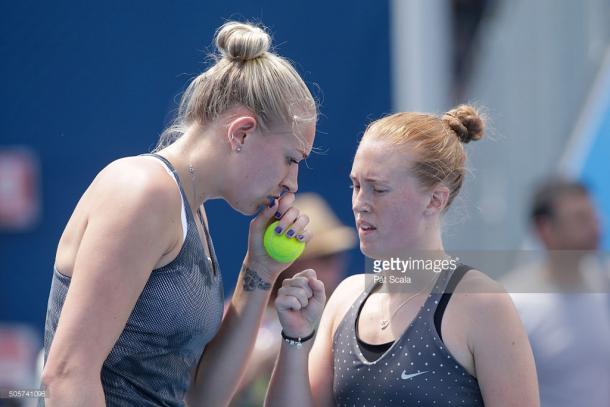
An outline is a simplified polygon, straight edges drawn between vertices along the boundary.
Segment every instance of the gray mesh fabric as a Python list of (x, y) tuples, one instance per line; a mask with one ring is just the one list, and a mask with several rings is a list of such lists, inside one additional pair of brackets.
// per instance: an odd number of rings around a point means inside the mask
[[(192, 212), (186, 208), (187, 224), (187, 235), (178, 256), (169, 264), (152, 272), (122, 332), (103, 365), (101, 376), (107, 406), (184, 406), (183, 398), (191, 381), (192, 370), (198, 362), (204, 348), (217, 332), (221, 322), (223, 310), (223, 293), (222, 280), (212, 243), (204, 223), (204, 228), (209, 244), (211, 259), (205, 255)], [(46, 318), (44, 343), (46, 360), (70, 283), (70, 278), (54, 269)], [(172, 171), (179, 185), (184, 203), (188, 202), (177, 174), (169, 162), (159, 156), (155, 156), (163, 161)]]
[(413, 321), (403, 333), (379, 359), (371, 362), (364, 357), (357, 342), (356, 321), (364, 303), (372, 291), (378, 285), (369, 284), (362, 294), (357, 298), (339, 325), (333, 339), (333, 358), (334, 370), (333, 391), (337, 406), (478, 406), (484, 406), (477, 380), (458, 363), (448, 351), (437, 332), (434, 323), (434, 314), (452, 273), (444, 270), (439, 277), (432, 292), (428, 297)]

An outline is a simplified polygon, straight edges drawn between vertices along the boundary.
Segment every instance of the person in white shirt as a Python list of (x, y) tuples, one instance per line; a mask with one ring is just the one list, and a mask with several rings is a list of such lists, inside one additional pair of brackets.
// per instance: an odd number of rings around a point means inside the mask
[(610, 308), (608, 300), (608, 290), (607, 269), (594, 266), (601, 235), (598, 216), (586, 186), (578, 182), (556, 179), (542, 183), (535, 192), (531, 210), (531, 219), (535, 233), (544, 248), (544, 255), (541, 261), (514, 271), (503, 281), (509, 291), (526, 328), (535, 358), (542, 406), (565, 407), (569, 406), (610, 407)]

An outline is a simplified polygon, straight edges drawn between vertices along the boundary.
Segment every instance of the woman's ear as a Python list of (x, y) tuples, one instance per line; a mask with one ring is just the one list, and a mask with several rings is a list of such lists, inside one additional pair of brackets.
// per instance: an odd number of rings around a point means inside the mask
[(442, 213), (447, 204), (450, 192), (446, 186), (442, 185), (438, 185), (433, 188), (430, 194), (428, 202), (424, 212), (427, 215), (433, 215), (438, 213)]
[(242, 149), (248, 135), (257, 129), (257, 122), (256, 118), (250, 115), (244, 115), (233, 118), (229, 123), (227, 129), (227, 133), (228, 141), (232, 151), (240, 152)]

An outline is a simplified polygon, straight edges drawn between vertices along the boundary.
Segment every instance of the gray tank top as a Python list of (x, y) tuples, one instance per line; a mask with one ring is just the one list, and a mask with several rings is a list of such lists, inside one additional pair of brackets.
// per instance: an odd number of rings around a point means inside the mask
[[(223, 315), (223, 291), (222, 280), (212, 242), (204, 222), (203, 226), (206, 234), (211, 259), (205, 255), (192, 212), (186, 207), (187, 233), (181, 249), (176, 258), (166, 266), (153, 270), (122, 332), (104, 363), (100, 373), (107, 406), (183, 406), (185, 393), (190, 385), (192, 369), (196, 366), (205, 347), (218, 331)], [(44, 344), (46, 360), (71, 279), (54, 269), (46, 317)], [(170, 169), (178, 184), (184, 205), (188, 202), (178, 176), (171, 164), (161, 156), (154, 155)]]
[(434, 314), (453, 272), (447, 270), (440, 273), (433, 289), (413, 321), (391, 347), (376, 360), (368, 361), (362, 353), (357, 341), (357, 321), (361, 310), (367, 298), (379, 284), (367, 283), (364, 292), (357, 298), (340, 323), (335, 333), (332, 344), (334, 368), (333, 390), (336, 406), (484, 406), (477, 379), (468, 373), (454, 358), (446, 348), (435, 327)]

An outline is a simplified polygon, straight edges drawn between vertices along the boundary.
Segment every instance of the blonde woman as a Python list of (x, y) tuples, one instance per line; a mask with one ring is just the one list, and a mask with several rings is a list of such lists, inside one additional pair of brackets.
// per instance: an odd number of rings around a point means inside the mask
[[(229, 21), (215, 35), (219, 53), (214, 64), (191, 82), (183, 97), (176, 122), (163, 135), (155, 154), (124, 158), (113, 162), (100, 172), (79, 201), (58, 244), (45, 329), (46, 362), (41, 380), (48, 391), (47, 406), (138, 406), (226, 405), (234, 392), (254, 342), (260, 319), (275, 279), (288, 265), (276, 263), (262, 249), (262, 233), (271, 219), (280, 219), (280, 233), (308, 242), (307, 217), (291, 206), (296, 192), (299, 162), (309, 154), (314, 139), (317, 111), (311, 93), (288, 61), (269, 51), (270, 37), (261, 27)], [(212, 199), (223, 199), (241, 214), (252, 215), (264, 207), (251, 221), (247, 249), (233, 299), (224, 319), (222, 279), (207, 224), (203, 203)]]
[[(439, 117), (416, 113), (398, 113), (374, 122), (368, 127), (356, 153), (351, 174), (353, 190), (352, 203), (362, 253), (377, 261), (399, 259), (406, 262), (420, 260), (435, 267), (408, 267), (380, 272), (370, 283), (364, 275), (355, 275), (345, 280), (334, 292), (322, 314), (325, 299), (323, 287), (313, 271), (305, 271), (291, 279), (285, 280), (276, 300), (276, 306), (283, 329), (284, 340), (267, 395), (267, 406), (332, 406), (500, 406), (531, 407), (539, 405), (536, 374), (529, 342), (510, 298), (496, 283), (482, 273), (458, 262), (445, 253), (441, 233), (441, 218), (460, 190), (464, 175), (465, 154), (463, 144), (482, 138), (483, 121), (473, 107), (462, 105)], [(311, 339), (321, 315), (315, 342)]]

